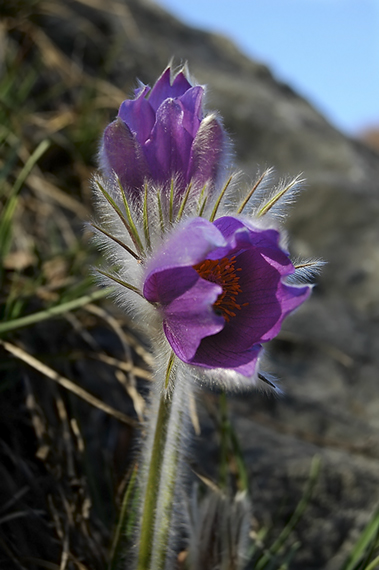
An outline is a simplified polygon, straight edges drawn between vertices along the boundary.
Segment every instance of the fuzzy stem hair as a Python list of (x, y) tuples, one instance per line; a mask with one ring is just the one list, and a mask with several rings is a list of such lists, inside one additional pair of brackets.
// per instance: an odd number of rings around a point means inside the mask
[(188, 390), (191, 390), (189, 381), (185, 382), (180, 373), (182, 367), (176, 363), (173, 354), (169, 358), (165, 372), (160, 380), (159, 404), (152, 407), (150, 421), (150, 426), (154, 431), (147, 440), (145, 455), (148, 466), (141, 481), (142, 491), (144, 495), (140, 522), (139, 537), (139, 545), (136, 570), (164, 570), (172, 556), (175, 537), (173, 518), (175, 514), (175, 500), (178, 487), (178, 481), (181, 477), (181, 468), (183, 453), (183, 422), (188, 415), (187, 410)]

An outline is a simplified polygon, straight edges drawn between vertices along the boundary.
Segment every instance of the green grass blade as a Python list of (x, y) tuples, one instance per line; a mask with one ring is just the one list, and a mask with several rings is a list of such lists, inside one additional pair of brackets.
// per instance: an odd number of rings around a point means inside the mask
[(263, 568), (267, 568), (267, 564), (268, 564), (274, 555), (275, 557), (285, 543), (300, 519), (308, 505), (315, 485), (319, 475), (321, 462), (320, 457), (316, 456), (312, 460), (309, 478), (303, 495), (289, 521), (274, 543), (257, 563), (254, 570), (262, 570)]
[(42, 311), (35, 313), (6, 322), (0, 323), (0, 334), (7, 333), (14, 330), (35, 324), (35, 323), (52, 318), (77, 309), (102, 298), (110, 294), (113, 289), (114, 288), (111, 287), (102, 289), (95, 292), (56, 306), (51, 307)]
[(367, 551), (373, 541), (378, 540), (379, 528), (379, 509), (377, 509), (369, 522), (361, 534), (353, 549), (348, 558), (344, 564), (341, 568), (341, 570), (354, 570), (357, 568), (357, 564), (361, 562)]
[(219, 399), (220, 417), (220, 465), (219, 484), (220, 488), (224, 490), (227, 488), (228, 478), (228, 457), (229, 445), (228, 447), (229, 421), (227, 411), (227, 399), (224, 390), (220, 395)]
[(34, 151), (21, 170), (11, 190), (0, 220), (0, 259), (8, 253), (11, 244), (12, 226), (12, 222), (18, 201), (18, 193), (32, 169), (50, 145), (50, 141), (43, 140)]
[(245, 462), (243, 456), (239, 441), (235, 430), (232, 424), (229, 422), (229, 435), (237, 468), (239, 489), (242, 491), (249, 492), (249, 482), (248, 475)]
[(379, 556), (375, 558), (369, 565), (364, 568), (364, 570), (377, 570), (379, 567)]
[(119, 517), (112, 544), (110, 558), (110, 562), (108, 570), (117, 570), (121, 566), (125, 553), (124, 549), (127, 545), (131, 538), (132, 532), (134, 528), (135, 519), (137, 515), (138, 501), (138, 495), (136, 492), (137, 466), (135, 466), (125, 492), (122, 503)]
[(296, 554), (299, 550), (301, 546), (301, 542), (295, 542), (291, 547), (285, 557), (278, 570), (288, 570)]
[(220, 472), (220, 487), (226, 489), (227, 483), (229, 457), (229, 453), (232, 453), (237, 468), (238, 490), (248, 492), (248, 476), (242, 452), (237, 435), (228, 416), (227, 399), (225, 392), (221, 392), (219, 400), (219, 403), (221, 419), (220, 426), (220, 433), (221, 441), (220, 445), (221, 449)]

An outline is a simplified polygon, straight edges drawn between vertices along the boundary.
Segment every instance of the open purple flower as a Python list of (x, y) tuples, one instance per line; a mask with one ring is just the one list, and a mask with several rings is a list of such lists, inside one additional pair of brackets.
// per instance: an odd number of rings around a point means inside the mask
[(157, 183), (166, 188), (175, 179), (177, 189), (182, 192), (191, 181), (194, 186), (201, 187), (208, 182), (214, 183), (219, 172), (221, 159), (224, 153), (225, 137), (222, 127), (214, 114), (204, 117), (202, 106), (204, 91), (203, 86), (192, 86), (183, 71), (179, 72), (171, 83), (171, 69), (167, 68), (150, 91), (149, 86), (142, 86), (135, 91), (135, 99), (125, 101), (121, 104), (117, 119), (105, 129), (100, 154), (101, 166), (108, 177), (113, 170), (117, 175), (124, 189), (136, 195), (141, 193), (145, 181)]
[(258, 356), (264, 343), (275, 337), (279, 332), (283, 319), (309, 296), (312, 287), (291, 285), (283, 281), (286, 276), (293, 274), (295, 270), (287, 254), (279, 245), (280, 235), (277, 230), (256, 228), (235, 217), (222, 217), (212, 223), (202, 218), (193, 219), (176, 231), (151, 261), (148, 267), (143, 290), (145, 298), (152, 303), (158, 303), (162, 310), (164, 332), (175, 354), (184, 362), (202, 367), (232, 369), (246, 376), (252, 376), (255, 372)]

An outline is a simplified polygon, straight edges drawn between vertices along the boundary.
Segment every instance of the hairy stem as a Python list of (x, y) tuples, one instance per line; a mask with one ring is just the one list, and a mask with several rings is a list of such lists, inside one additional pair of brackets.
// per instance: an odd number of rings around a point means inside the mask
[(183, 370), (174, 362), (175, 358), (171, 353), (165, 374), (161, 381), (163, 385), (155, 418), (155, 428), (152, 438), (150, 457), (144, 489), (145, 495), (141, 520), (139, 549), (137, 570), (164, 570), (171, 558), (173, 551), (173, 542), (177, 534), (173, 520), (174, 512), (173, 506), (175, 501), (178, 482), (180, 483), (183, 452), (183, 440), (186, 436), (187, 402), (189, 393), (191, 389), (189, 379), (181, 377)]
[(173, 396), (171, 412), (168, 426), (165, 452), (162, 467), (159, 495), (157, 505), (157, 511), (158, 515), (156, 521), (151, 563), (151, 570), (165, 570), (169, 552), (172, 552), (173, 540), (177, 534), (175, 531), (175, 521), (173, 521), (173, 508), (177, 485), (180, 481), (181, 477), (181, 466), (183, 451), (183, 433), (185, 430), (185, 402), (183, 386), (183, 382), (178, 382), (175, 387), (175, 392)]
[(166, 393), (161, 393), (157, 419), (149, 468), (141, 523), (139, 552), (137, 570), (147, 570), (149, 567), (152, 549), (155, 521), (157, 515), (156, 510), (160, 486), (161, 471), (167, 433), (167, 426), (170, 414), (171, 400), (167, 398)]

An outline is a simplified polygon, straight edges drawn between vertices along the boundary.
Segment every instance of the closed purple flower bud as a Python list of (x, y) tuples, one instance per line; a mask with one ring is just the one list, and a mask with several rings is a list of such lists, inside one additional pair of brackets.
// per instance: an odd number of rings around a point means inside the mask
[(226, 148), (226, 138), (221, 125), (215, 115), (204, 116), (203, 111), (204, 88), (198, 85), (193, 87), (182, 70), (171, 80), (171, 69), (167, 68), (150, 91), (149, 86), (143, 86), (135, 91), (135, 99), (125, 101), (121, 104), (117, 119), (105, 128), (100, 155), (100, 164), (106, 176), (110, 176), (113, 171), (117, 175), (127, 194), (140, 195), (145, 181), (156, 183), (162, 187), (169, 187), (174, 179), (177, 192), (182, 193), (190, 182), (196, 188), (201, 188), (207, 183), (214, 186), (219, 173)]
[(143, 290), (144, 297), (152, 303), (157, 303), (161, 310), (165, 335), (175, 354), (184, 362), (206, 368), (216, 368), (231, 369), (245, 376), (253, 376), (256, 372), (257, 360), (262, 348), (262, 344), (274, 338), (279, 332), (283, 319), (309, 296), (311, 289), (309, 285), (298, 286), (286, 283), (285, 278), (296, 272), (287, 254), (280, 245), (280, 233), (273, 229), (262, 229), (234, 217), (221, 217), (212, 223), (202, 218), (195, 218), (176, 230), (148, 265)]

